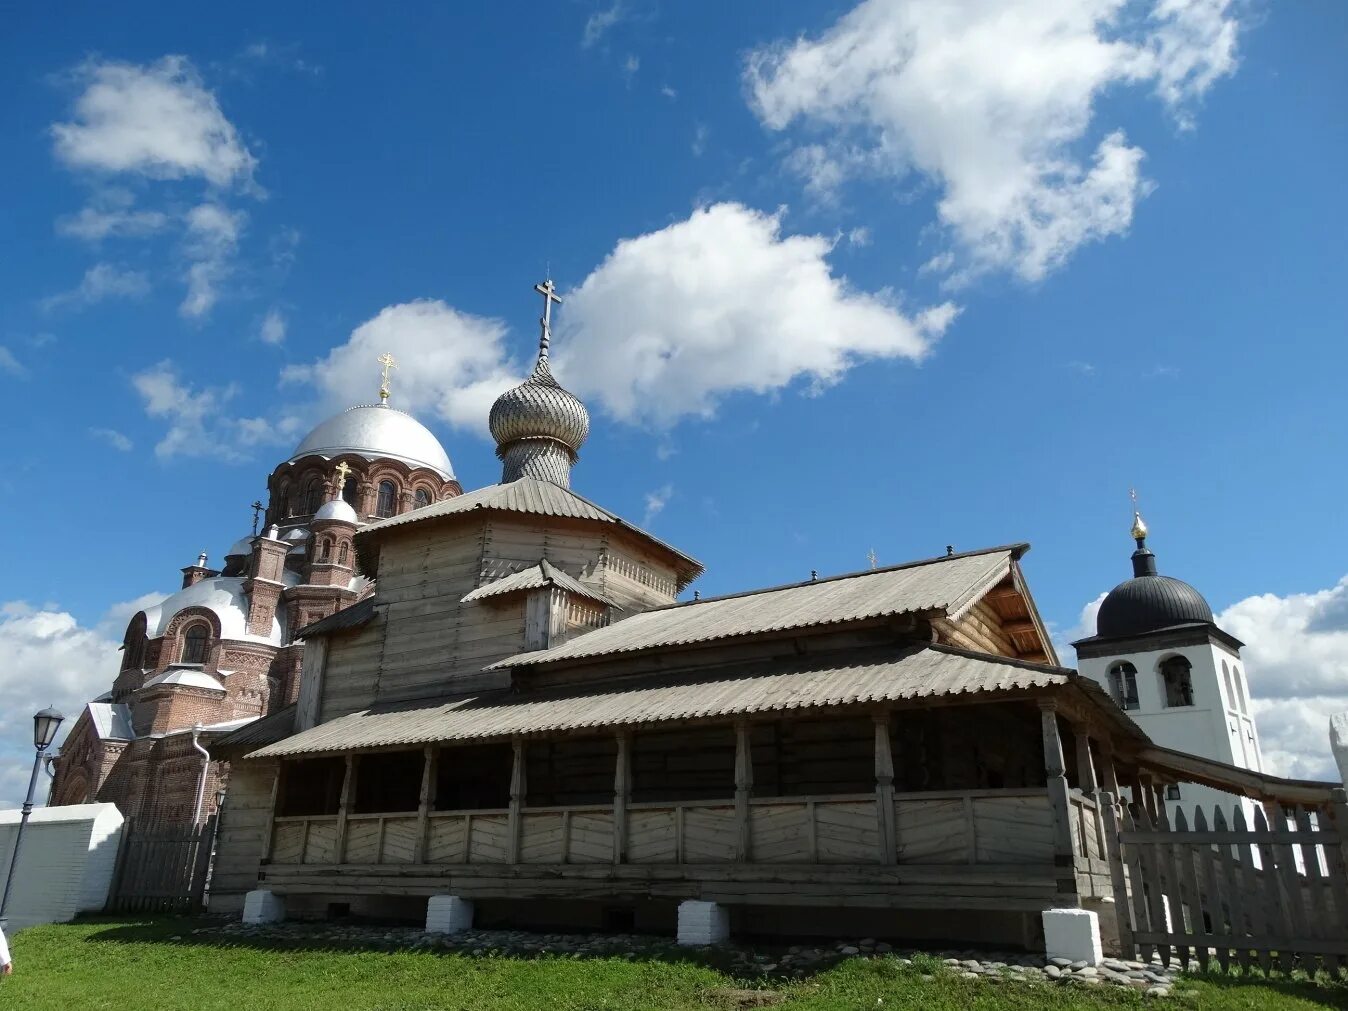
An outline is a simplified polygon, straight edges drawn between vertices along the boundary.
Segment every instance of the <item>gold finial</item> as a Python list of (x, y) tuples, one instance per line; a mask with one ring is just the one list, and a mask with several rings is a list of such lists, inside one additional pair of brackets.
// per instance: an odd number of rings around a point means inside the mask
[(868, 551), (867, 557), (870, 564), (870, 568), (873, 570), (877, 568), (878, 558), (873, 548)]
[(354, 470), (344, 461), (340, 461), (335, 470), (338, 480), (337, 493), (340, 498), (345, 487), (348, 476)]
[(390, 371), (396, 367), (396, 361), (390, 353), (386, 352), (376, 360), (382, 366), (381, 377), (381, 383), (379, 394), (381, 404), (386, 403), (390, 394), (389, 385)]
[(1148, 527), (1142, 518), (1137, 506), (1137, 494), (1135, 488), (1130, 490), (1130, 497), (1133, 507), (1133, 523), (1131, 531), (1131, 535), (1136, 541), (1144, 540), (1148, 534)]

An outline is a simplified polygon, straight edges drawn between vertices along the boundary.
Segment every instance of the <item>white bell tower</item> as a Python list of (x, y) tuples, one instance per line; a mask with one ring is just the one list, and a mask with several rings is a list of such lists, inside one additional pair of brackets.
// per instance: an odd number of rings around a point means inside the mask
[[(1107, 593), (1098, 613), (1096, 635), (1075, 642), (1080, 673), (1097, 681), (1158, 745), (1254, 771), (1264, 770), (1239, 640), (1217, 627), (1207, 601), (1189, 584), (1157, 573), (1155, 557), (1146, 547), (1147, 527), (1135, 511), (1132, 534), (1137, 546), (1132, 556), (1134, 576)], [(1212, 807), (1219, 803), (1229, 816), (1237, 798), (1203, 786), (1189, 784), (1170, 788), (1168, 816), (1173, 820), (1173, 807), (1182, 805), (1190, 822), (1196, 804), (1210, 817)]]

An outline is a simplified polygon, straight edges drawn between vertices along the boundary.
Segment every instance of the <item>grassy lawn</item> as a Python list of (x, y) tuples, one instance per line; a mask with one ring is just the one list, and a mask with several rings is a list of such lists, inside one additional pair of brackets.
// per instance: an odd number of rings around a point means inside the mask
[(1263, 980), (1213, 976), (1185, 981), (1171, 997), (1157, 999), (1111, 989), (964, 980), (927, 966), (936, 978), (923, 982), (922, 968), (901, 966), (892, 958), (848, 961), (810, 979), (757, 991), (697, 961), (479, 957), (440, 953), (257, 947), (198, 939), (190, 931), (202, 921), (168, 918), (142, 922), (99, 920), (29, 929), (13, 940), (16, 975), (0, 981), (0, 1010), (49, 1011), (56, 1009), (192, 1009), (196, 1011), (362, 1011), (366, 1009), (446, 1009), (480, 1011), (539, 1009), (661, 1011), (769, 1006), (795, 1011), (903, 1009), (1010, 1011), (1035, 1009), (1158, 1008), (1269, 1011), (1348, 1007), (1348, 986), (1296, 980)]

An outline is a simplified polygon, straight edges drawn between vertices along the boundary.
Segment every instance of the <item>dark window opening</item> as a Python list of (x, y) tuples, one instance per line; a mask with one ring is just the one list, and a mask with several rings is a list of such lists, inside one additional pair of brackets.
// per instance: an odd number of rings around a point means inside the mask
[(377, 503), (377, 515), (381, 517), (390, 517), (396, 513), (397, 491), (393, 482), (385, 480), (379, 483)]
[(280, 795), (277, 812), (278, 816), (310, 816), (335, 815), (338, 811), (345, 772), (345, 760), (336, 757), (299, 760), (286, 763), (283, 769)]
[(209, 629), (205, 623), (198, 622), (188, 626), (183, 635), (183, 644), (180, 658), (181, 662), (197, 664), (204, 663), (209, 639)]
[(734, 798), (735, 731), (729, 726), (702, 728), (688, 728), (676, 731), (639, 733), (634, 736), (631, 748), (632, 801), (637, 803), (718, 800)]
[(1176, 784), (1171, 784), (1166, 786), (1165, 796), (1167, 801), (1179, 801), (1181, 798), (1180, 786)]
[(1181, 655), (1162, 662), (1160, 669), (1167, 707), (1177, 707), (1194, 706), (1194, 701), (1190, 662)]
[(753, 795), (760, 797), (781, 797), (869, 793), (875, 790), (874, 749), (875, 732), (873, 721), (865, 719), (786, 721), (774, 724), (752, 726), (750, 737), (751, 758), (754, 772)]
[(1119, 706), (1126, 710), (1137, 709), (1139, 705), (1137, 685), (1136, 668), (1129, 662), (1120, 662), (1111, 667), (1109, 673), (1109, 684), (1111, 695)]
[(338, 564), (343, 565), (347, 564), (349, 551), (348, 550), (348, 546), (346, 542), (342, 542), (339, 547)]
[(526, 805), (530, 807), (544, 807), (570, 805), (611, 804), (613, 799), (617, 749), (616, 739), (611, 736), (534, 741), (526, 745), (527, 796)]
[(332, 541), (330, 538), (324, 538), (321, 543), (320, 557), (320, 561), (327, 562), (331, 559)]
[(289, 504), (290, 506), (288, 492), (282, 492), (279, 497), (275, 515), (279, 518), (285, 518), (291, 515)]
[(455, 810), (500, 809), (508, 806), (513, 759), (513, 749), (508, 743), (443, 748), (438, 755), (434, 810), (444, 811)]
[(323, 496), (322, 483), (318, 478), (311, 478), (305, 486), (303, 510), (304, 514), (312, 514), (317, 512), (321, 505)]
[(432, 503), (431, 493), (425, 488), (417, 488), (415, 495), (414, 507), (419, 509)]
[(348, 477), (344, 483), (342, 491), (342, 497), (345, 502), (355, 508), (357, 504), (358, 482), (356, 477)]
[(363, 754), (357, 758), (353, 813), (364, 814), (417, 811), (423, 770), (423, 754), (419, 751)]

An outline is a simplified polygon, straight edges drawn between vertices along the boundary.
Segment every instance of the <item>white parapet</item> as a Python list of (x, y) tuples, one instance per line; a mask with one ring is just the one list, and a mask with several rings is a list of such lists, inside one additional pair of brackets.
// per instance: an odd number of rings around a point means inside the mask
[(432, 895), (428, 902), (425, 928), (426, 932), (452, 934), (471, 928), (473, 923), (474, 907), (472, 902), (453, 895)]
[(678, 909), (677, 943), (681, 945), (697, 946), (723, 943), (729, 936), (729, 912), (727, 908), (714, 902), (691, 900), (682, 901)]
[(1064, 958), (1074, 962), (1085, 962), (1092, 966), (1098, 965), (1104, 960), (1098, 916), (1095, 912), (1078, 908), (1057, 908), (1043, 911), (1042, 916), (1047, 958)]
[(268, 890), (252, 890), (245, 895), (242, 922), (249, 925), (253, 925), (280, 922), (285, 919), (286, 907), (284, 898)]

